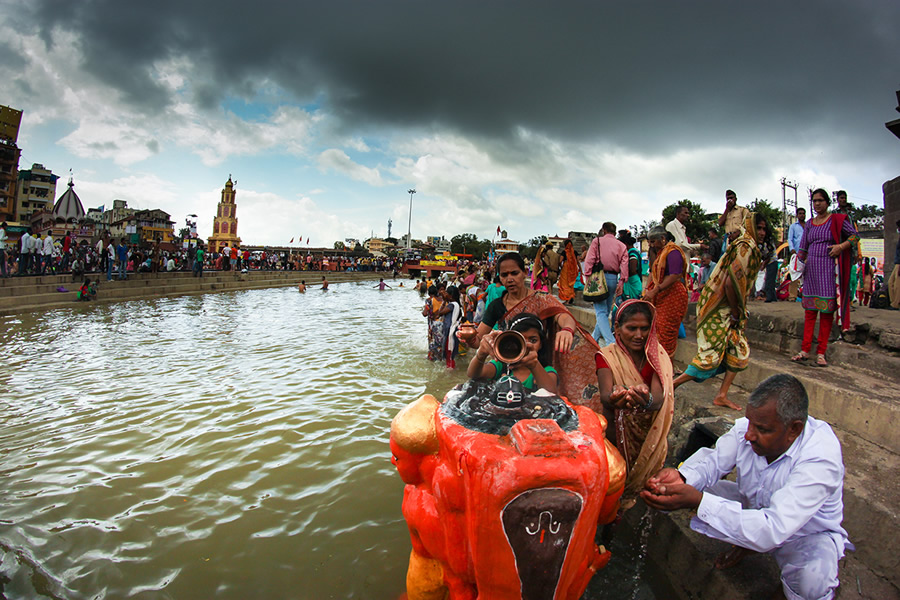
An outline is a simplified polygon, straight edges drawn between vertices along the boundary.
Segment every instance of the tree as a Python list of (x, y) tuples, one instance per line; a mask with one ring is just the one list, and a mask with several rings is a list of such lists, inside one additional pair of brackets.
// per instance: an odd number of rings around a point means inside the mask
[(649, 232), (652, 228), (660, 225), (660, 221), (656, 220), (645, 220), (639, 225), (634, 225), (630, 226), (630, 230), (636, 239), (638, 239), (642, 237), (646, 237)]
[(345, 250), (345, 246), (344, 242), (340, 241), (335, 241), (333, 247), (336, 250)]
[(190, 228), (186, 227), (182, 227), (175, 238), (175, 242), (181, 242), (187, 239), (190, 239), (191, 232)]
[(384, 241), (392, 244), (396, 246), (399, 242), (398, 238), (392, 237), (386, 237)]
[(520, 253), (527, 258), (532, 259), (536, 256), (538, 248), (546, 243), (548, 238), (544, 235), (542, 235), (537, 237), (531, 238), (525, 246), (520, 246)]
[(451, 253), (462, 254), (468, 253), (469, 254), (474, 254), (473, 249), (477, 243), (477, 238), (474, 234), (468, 233), (459, 234), (451, 238)]
[(687, 206), (689, 210), (689, 216), (688, 221), (685, 225), (687, 237), (693, 241), (698, 240), (707, 239), (709, 230), (717, 225), (713, 217), (707, 214), (700, 204), (694, 203), (687, 199), (683, 199), (664, 208), (662, 212), (663, 219), (662, 224), (666, 225), (670, 222), (675, 219), (677, 209), (681, 206)]
[(884, 217), (884, 209), (873, 204), (864, 204), (858, 207), (852, 207), (851, 214), (851, 218), (854, 223), (859, 223), (859, 221), (865, 218), (873, 218)]
[[(783, 214), (782, 210), (773, 206), (765, 199), (760, 199), (756, 198), (748, 207), (749, 210), (763, 216), (767, 221), (774, 232), (774, 228), (781, 228), (782, 224)], [(777, 236), (773, 235), (773, 239)]]

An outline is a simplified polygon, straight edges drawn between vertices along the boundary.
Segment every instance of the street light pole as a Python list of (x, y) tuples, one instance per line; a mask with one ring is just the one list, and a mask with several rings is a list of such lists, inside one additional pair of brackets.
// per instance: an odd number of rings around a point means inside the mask
[(413, 196), (416, 192), (414, 188), (407, 190), (410, 195), (410, 202), (409, 217), (408, 230), (407, 249), (411, 249), (411, 214), (412, 210)]

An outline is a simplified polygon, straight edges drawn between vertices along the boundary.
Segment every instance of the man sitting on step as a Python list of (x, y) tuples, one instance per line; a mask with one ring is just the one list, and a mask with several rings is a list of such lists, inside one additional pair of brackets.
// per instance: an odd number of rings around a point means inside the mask
[[(718, 439), (714, 449), (702, 448), (682, 464), (679, 469), (665, 468), (649, 479), (641, 496), (649, 506), (658, 510), (697, 509), (691, 528), (710, 537), (732, 543), (736, 546), (716, 560), (717, 569), (733, 566), (750, 551), (770, 552), (780, 567), (782, 588), (774, 597), (792, 599), (831, 599), (838, 584), (838, 563), (846, 548), (854, 549), (841, 525), (843, 514), (842, 493), (844, 470), (840, 443), (828, 424), (808, 416), (808, 397), (803, 385), (793, 375), (781, 374), (766, 379), (751, 394), (744, 418), (739, 419), (731, 430)], [(737, 482), (721, 480), (736, 468)]]

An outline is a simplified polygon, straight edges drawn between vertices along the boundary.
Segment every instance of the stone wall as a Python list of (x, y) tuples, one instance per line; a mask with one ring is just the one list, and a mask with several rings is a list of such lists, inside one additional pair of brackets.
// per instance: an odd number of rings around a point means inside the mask
[(888, 277), (893, 270), (895, 251), (898, 239), (896, 223), (900, 218), (900, 176), (883, 184), (883, 193), (885, 214), (884, 217), (884, 242), (885, 276)]

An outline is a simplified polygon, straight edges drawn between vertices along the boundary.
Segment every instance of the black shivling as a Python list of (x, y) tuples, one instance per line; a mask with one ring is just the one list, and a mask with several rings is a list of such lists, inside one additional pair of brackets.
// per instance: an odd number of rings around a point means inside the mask
[(512, 376), (506, 375), (497, 381), (471, 380), (455, 388), (448, 393), (440, 408), (442, 413), (463, 427), (483, 433), (498, 435), (507, 435), (514, 424), (523, 419), (550, 419), (555, 421), (563, 431), (571, 431), (577, 429), (579, 422), (576, 412), (559, 397), (555, 395), (537, 395), (533, 393), (527, 393), (520, 382)]

